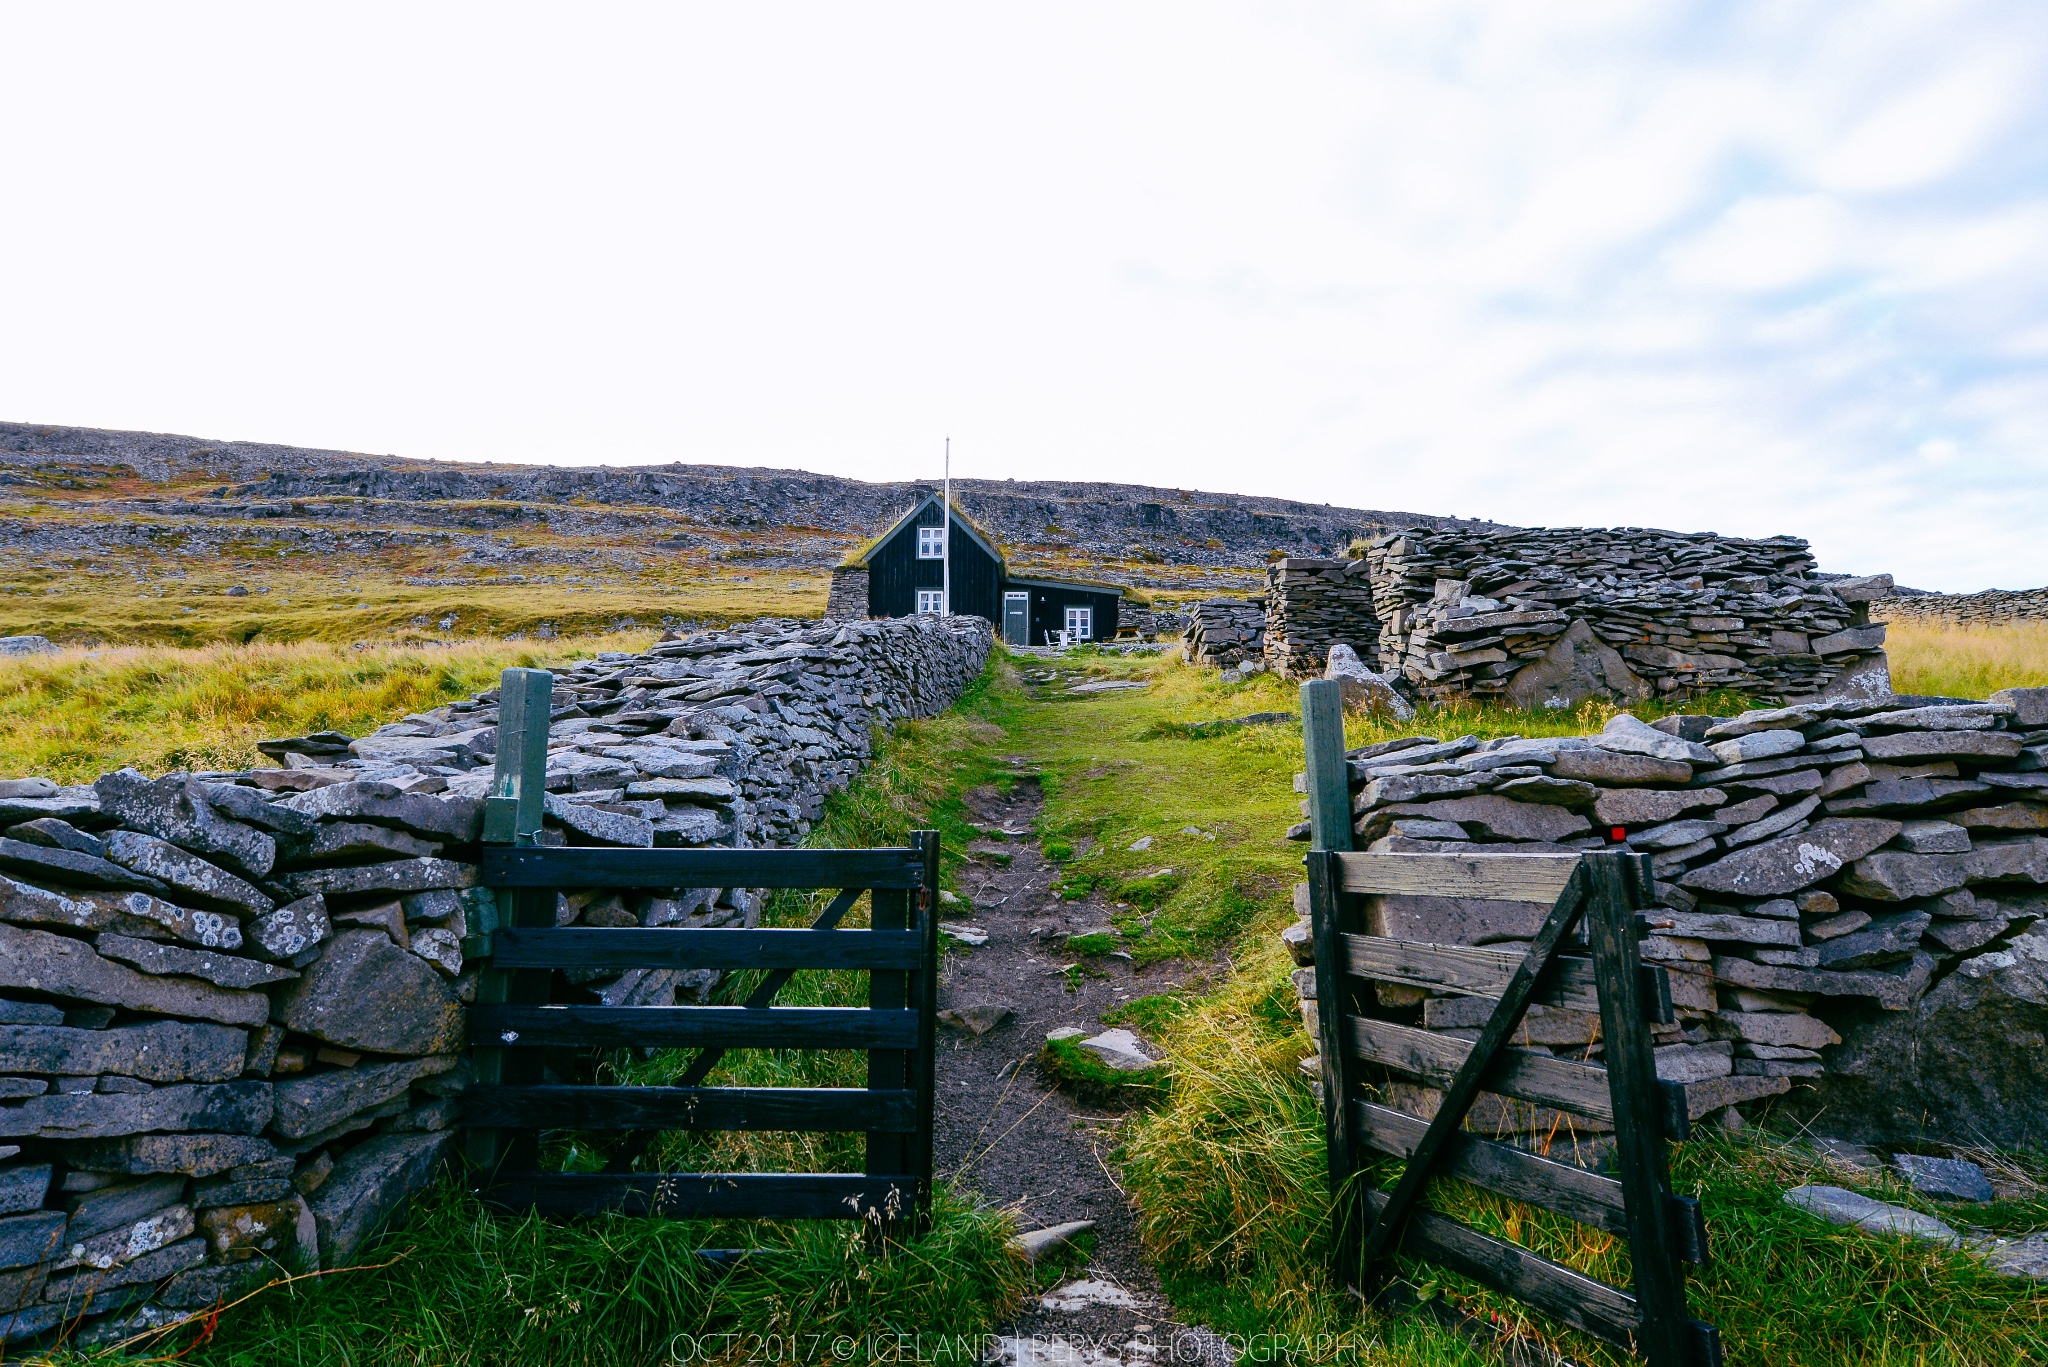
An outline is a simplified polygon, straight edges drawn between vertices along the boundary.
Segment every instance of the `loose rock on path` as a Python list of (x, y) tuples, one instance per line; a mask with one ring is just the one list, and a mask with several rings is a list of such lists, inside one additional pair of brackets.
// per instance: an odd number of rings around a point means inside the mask
[[(961, 881), (962, 905), (948, 907), (949, 919), (987, 933), (986, 944), (948, 947), (939, 985), (942, 1012), (956, 1013), (941, 1036), (937, 1064), (936, 1146), (938, 1171), (992, 1203), (1014, 1208), (1024, 1231), (1093, 1220), (1095, 1246), (1086, 1268), (1043, 1297), (1028, 1297), (1024, 1311), (1000, 1330), (1005, 1362), (1109, 1367), (1124, 1362), (1230, 1362), (1220, 1337), (1175, 1321), (1139, 1244), (1133, 1208), (1109, 1166), (1121, 1117), (1081, 1106), (1044, 1080), (1034, 1062), (1049, 1031), (1063, 1027), (1102, 1031), (1102, 1016), (1132, 999), (1179, 986), (1192, 975), (1186, 963), (1133, 964), (1110, 958), (1081, 959), (1063, 950), (1064, 936), (1108, 927), (1110, 909), (1097, 898), (1064, 903), (1053, 894), (1060, 873), (1030, 835), (1044, 805), (1039, 783), (1027, 773), (1005, 794), (988, 787), (968, 794), (970, 812), (995, 838), (974, 842)], [(1078, 961), (1088, 970), (1071, 986), (1067, 968)]]

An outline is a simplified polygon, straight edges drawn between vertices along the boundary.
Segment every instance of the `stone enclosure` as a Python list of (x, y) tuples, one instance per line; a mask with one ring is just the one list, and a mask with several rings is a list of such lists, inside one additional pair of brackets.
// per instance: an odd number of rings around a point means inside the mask
[[(1975, 703), (1894, 697), (1813, 702), (1728, 717), (1673, 716), (1649, 726), (1623, 713), (1598, 735), (1536, 739), (1409, 736), (1349, 752), (1355, 848), (1377, 851), (1520, 852), (1620, 848), (1651, 855), (1660, 898), (1643, 940), (1643, 956), (1669, 969), (1679, 1023), (1660, 1028), (1659, 1074), (1687, 1085), (1695, 1118), (1767, 1096), (1844, 1140), (2039, 1147), (2048, 1136), (2048, 846), (2048, 689), (2027, 689)], [(1531, 937), (1545, 910), (1520, 904), (1387, 896), (1369, 910), (1371, 932), (1420, 941), (1512, 947)], [(1425, 1028), (1473, 1033), (1491, 1001), (1381, 986), (1380, 1007)], [(1598, 1016), (1536, 1006), (1516, 1046), (1578, 1057), (1600, 1056)], [(1480, 1127), (1530, 1137), (1551, 1132), (1554, 1114), (1502, 1101), (1478, 1112)], [(1307, 1010), (1317, 995), (1305, 921), (1286, 933)]]
[(1888, 575), (1861, 580), (1819, 579), (1805, 542), (1792, 536), (1755, 540), (1637, 529), (1412, 529), (1376, 539), (1353, 559), (1280, 558), (1268, 569), (1263, 648), (1266, 664), (1293, 679), (1320, 677), (1331, 645), (1345, 644), (1420, 699), (1489, 698), (1526, 708), (1570, 706), (1592, 696), (1625, 702), (1729, 688), (1779, 702), (1838, 695), (1877, 696), (1891, 691), (1883, 653), (1884, 625), (1870, 621), (1869, 604), (1892, 589)]
[[(71, 1341), (104, 1342), (196, 1312), (284, 1270), (343, 1265), (449, 1153), (465, 1081), (464, 1008), (476, 989), (464, 942), (496, 915), (491, 891), (477, 886), (477, 842), (496, 741), (495, 690), (354, 738), (328, 733), (264, 743), (283, 768), (151, 778), (127, 770), (72, 788), (33, 778), (0, 783), (0, 1338), (18, 1343), (86, 1321)], [(981, 672), (992, 645), (988, 624), (972, 617), (842, 624), (766, 621), (579, 663), (556, 673), (543, 843), (736, 847), (796, 843), (867, 759), (877, 729), (948, 708)], [(745, 888), (565, 893), (560, 923), (680, 928), (756, 922), (761, 897)], [(662, 1004), (709, 993), (715, 973), (591, 972), (577, 982), (593, 1003)]]

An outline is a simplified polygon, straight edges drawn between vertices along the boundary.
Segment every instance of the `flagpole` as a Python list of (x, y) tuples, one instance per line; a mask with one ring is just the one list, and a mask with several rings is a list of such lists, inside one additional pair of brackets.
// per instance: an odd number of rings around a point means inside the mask
[(945, 440), (943, 512), (942, 529), (942, 615), (951, 616), (950, 593), (950, 528), (951, 512), (950, 489), (950, 435)]

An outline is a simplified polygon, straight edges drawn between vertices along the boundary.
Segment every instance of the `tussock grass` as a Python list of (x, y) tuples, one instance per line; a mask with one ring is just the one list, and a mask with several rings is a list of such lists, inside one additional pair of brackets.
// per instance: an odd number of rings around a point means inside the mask
[(1894, 688), (1904, 693), (1973, 698), (1983, 698), (2000, 688), (2048, 686), (2048, 622), (2024, 622), (1993, 626), (1969, 626), (1930, 621), (1891, 621), (1886, 635)]
[(254, 749), (259, 739), (333, 729), (358, 736), (405, 715), (492, 687), (504, 667), (547, 665), (609, 649), (643, 649), (654, 633), (549, 642), (488, 641), (437, 648), (350, 649), (326, 644), (85, 649), (0, 661), (0, 773), (82, 782), (125, 764), (153, 774), (176, 769), (224, 770), (270, 763)]

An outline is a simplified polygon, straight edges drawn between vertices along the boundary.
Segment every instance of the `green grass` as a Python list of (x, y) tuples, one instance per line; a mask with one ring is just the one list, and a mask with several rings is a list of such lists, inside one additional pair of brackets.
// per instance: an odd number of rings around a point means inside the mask
[(257, 740), (332, 729), (360, 736), (387, 722), (495, 686), (503, 667), (544, 665), (590, 655), (600, 650), (645, 648), (652, 632), (598, 639), (543, 642), (486, 641), (441, 648), (350, 649), (326, 644), (137, 648), (66, 652), (0, 661), (0, 773), (80, 783), (127, 764), (153, 775), (175, 769), (225, 770), (269, 764), (254, 748)]

